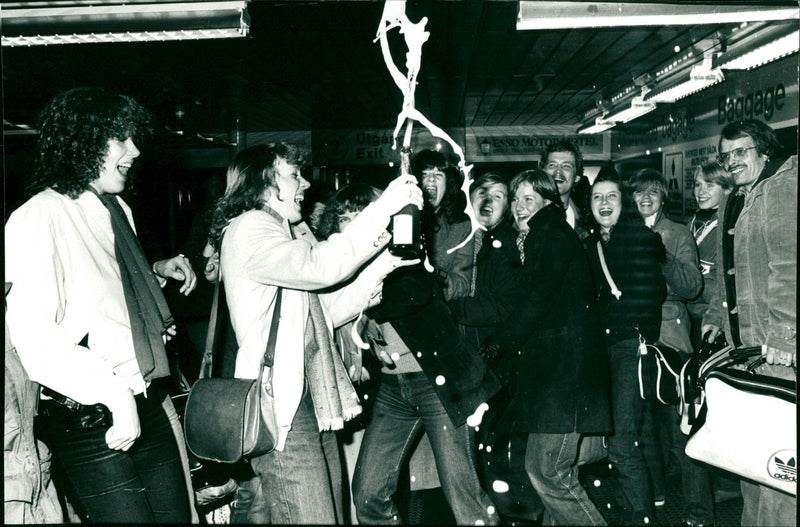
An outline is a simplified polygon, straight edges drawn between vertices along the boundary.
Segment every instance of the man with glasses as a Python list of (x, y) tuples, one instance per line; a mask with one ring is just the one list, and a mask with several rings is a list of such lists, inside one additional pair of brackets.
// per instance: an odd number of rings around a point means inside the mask
[(542, 167), (546, 173), (552, 177), (557, 185), (558, 191), (565, 208), (567, 221), (572, 228), (580, 227), (580, 208), (570, 197), (575, 185), (583, 175), (583, 159), (580, 151), (574, 143), (566, 140), (560, 140), (546, 146), (542, 156)]
[[(717, 271), (719, 278), (708, 310), (703, 319), (702, 334), (712, 331), (708, 341), (713, 341), (722, 328), (729, 342), (737, 347), (763, 346), (766, 363), (755, 371), (759, 374), (796, 381), (797, 207), (797, 156), (781, 156), (781, 146), (774, 131), (761, 121), (748, 120), (728, 124), (722, 130), (719, 145), (719, 161), (734, 178), (737, 186), (719, 209), (722, 226), (718, 231)], [(796, 525), (796, 497), (770, 488), (742, 480), (743, 509), (741, 524), (765, 526)]]

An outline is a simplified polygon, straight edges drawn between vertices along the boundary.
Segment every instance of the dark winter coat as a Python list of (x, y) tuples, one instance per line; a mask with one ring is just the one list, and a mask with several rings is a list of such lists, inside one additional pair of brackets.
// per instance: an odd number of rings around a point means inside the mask
[(450, 418), (456, 426), (462, 425), (481, 403), (485, 402), (500, 389), (500, 384), (478, 353), (476, 348), (466, 341), (459, 331), (445, 302), (438, 281), (420, 265), (409, 267), (401, 267), (392, 272), (384, 280), (381, 303), (371, 312), (370, 317), (379, 323), (389, 322), (409, 349), (431, 383)]
[(515, 299), (520, 295), (520, 284), (522, 268), (516, 243), (517, 232), (510, 223), (504, 220), (492, 230), (484, 233), (481, 247), (475, 258), (475, 290), (473, 295), (452, 300), (448, 304), (455, 318), (467, 336), (477, 347), (509, 316)]
[(519, 297), (510, 316), (487, 340), (507, 351), (520, 352), (515, 390), (517, 405), (517, 426), (519, 430), (534, 433), (603, 433), (611, 430), (609, 403), (609, 368), (600, 332), (591, 274), (585, 253), (576, 234), (566, 221), (563, 211), (554, 205), (548, 205), (536, 213), (529, 221), (529, 233), (525, 240), (524, 288), (520, 288)]

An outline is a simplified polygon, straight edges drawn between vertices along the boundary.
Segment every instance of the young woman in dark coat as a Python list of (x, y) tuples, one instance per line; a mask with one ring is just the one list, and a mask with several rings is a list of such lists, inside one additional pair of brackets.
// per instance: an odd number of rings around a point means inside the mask
[(481, 352), (492, 363), (498, 357), (516, 356), (515, 398), (518, 402), (516, 420), (519, 430), (529, 432), (524, 467), (545, 507), (544, 525), (604, 525), (605, 521), (579, 484), (576, 461), (581, 433), (605, 433), (610, 431), (608, 366), (600, 335), (591, 274), (585, 253), (576, 234), (567, 222), (555, 182), (542, 170), (530, 170), (518, 174), (512, 181), (512, 212), (520, 232), (527, 232), (524, 243), (523, 287), (510, 316), (483, 344)]
[[(665, 256), (665, 249), (658, 234), (646, 227), (631, 198), (624, 190), (616, 175), (599, 176), (593, 184), (590, 199), (592, 215), (587, 230), (591, 233), (584, 241), (594, 277), (603, 334), (610, 362), (614, 434), (608, 438), (608, 451), (613, 470), (612, 475), (617, 485), (617, 498), (625, 524), (644, 524), (654, 520), (653, 493), (642, 449), (641, 426), (646, 406), (638, 395), (637, 356), (640, 336), (650, 344), (658, 340), (661, 317), (661, 305), (666, 295), (666, 285), (660, 268)], [(618, 291), (613, 291), (602, 268), (600, 257), (601, 248), (609, 272)]]

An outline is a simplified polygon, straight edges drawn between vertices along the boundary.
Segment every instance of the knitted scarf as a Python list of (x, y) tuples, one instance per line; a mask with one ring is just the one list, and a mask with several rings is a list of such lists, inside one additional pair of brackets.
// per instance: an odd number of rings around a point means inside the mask
[[(309, 304), (309, 313), (304, 336), (304, 363), (305, 373), (320, 431), (343, 429), (344, 422), (360, 414), (362, 410), (357, 393), (353, 387), (341, 357), (337, 350), (333, 336), (328, 329), (319, 297), (316, 293), (307, 292)], [(295, 238), (294, 230), (290, 228), (292, 237)], [(276, 214), (270, 208), (267, 212)]]
[(109, 212), (114, 238), (116, 259), (119, 265), (121, 279), (126, 303), (129, 314), (135, 354), (141, 374), (146, 381), (168, 376), (170, 372), (163, 337), (167, 327), (175, 324), (160, 286), (146, 258), (139, 242), (116, 196), (107, 194), (98, 194), (92, 189)]

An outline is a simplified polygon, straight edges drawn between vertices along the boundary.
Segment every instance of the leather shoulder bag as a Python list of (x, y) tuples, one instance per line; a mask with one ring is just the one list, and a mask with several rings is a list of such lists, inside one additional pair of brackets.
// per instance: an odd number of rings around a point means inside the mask
[[(231, 463), (265, 454), (273, 450), (277, 442), (278, 430), (273, 411), (274, 403), (272, 388), (272, 369), (277, 332), (281, 308), (282, 289), (278, 287), (267, 345), (256, 379), (221, 378), (211, 378), (216, 333), (220, 320), (220, 280), (215, 289), (205, 351), (201, 366), (200, 377), (191, 388), (186, 405), (184, 424), (187, 445), (192, 454), (201, 459), (225, 463)], [(265, 367), (269, 367), (267, 383), (262, 383)]]

